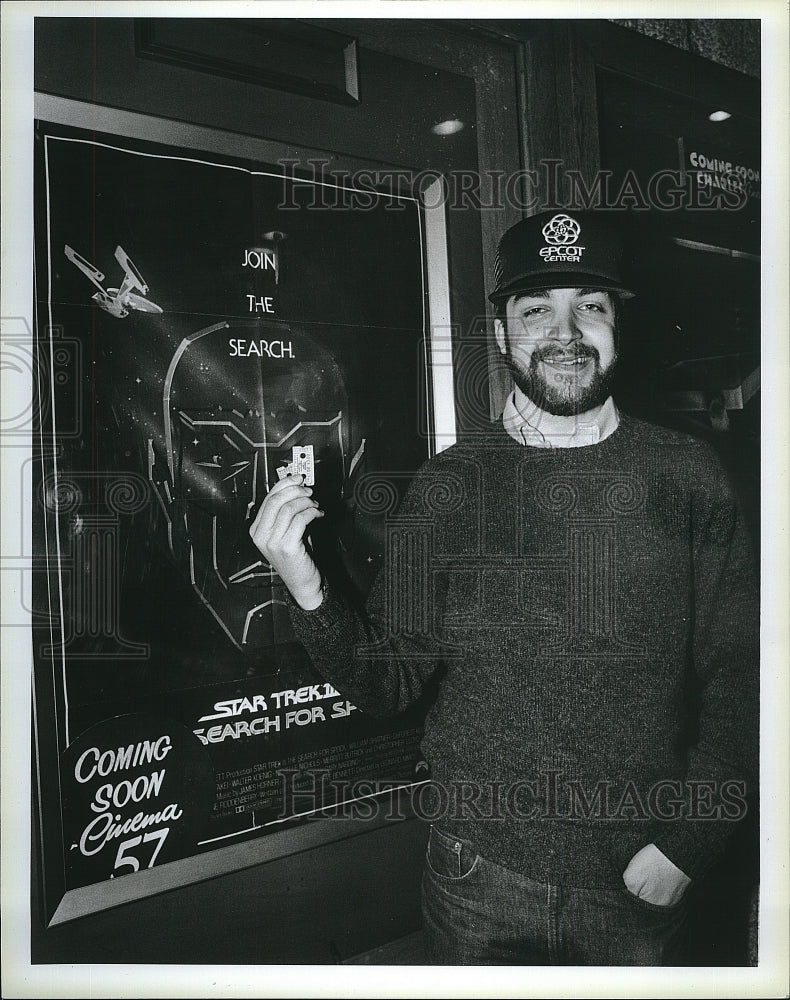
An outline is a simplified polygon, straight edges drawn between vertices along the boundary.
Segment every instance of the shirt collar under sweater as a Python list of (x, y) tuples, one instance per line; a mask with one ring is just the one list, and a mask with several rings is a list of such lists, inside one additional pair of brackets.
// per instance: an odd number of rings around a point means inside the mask
[(571, 433), (551, 433), (546, 427), (546, 420), (541, 421), (542, 412), (530, 403), (531, 411), (528, 418), (523, 411), (524, 397), (521, 397), (522, 409), (520, 409), (515, 388), (507, 399), (502, 416), (503, 425), (508, 434), (519, 444), (547, 448), (572, 448), (588, 446), (599, 443), (609, 436), (617, 429), (620, 419), (618, 411), (611, 396), (607, 399), (594, 419), (585, 419), (586, 413), (580, 416)]

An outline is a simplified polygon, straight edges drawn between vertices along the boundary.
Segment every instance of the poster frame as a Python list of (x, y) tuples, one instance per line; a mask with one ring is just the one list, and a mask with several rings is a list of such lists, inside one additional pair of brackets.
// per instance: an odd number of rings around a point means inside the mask
[[(56, 718), (56, 689), (54, 681), (41, 685), (34, 675), (32, 687), (34, 838), (38, 840), (40, 871), (36, 881), (36, 864), (31, 865), (34, 892), (41, 891), (45, 924), (50, 927), (114, 907), (375, 830), (391, 822), (402, 822), (413, 818), (407, 786), (376, 794), (390, 798), (390, 808), (376, 810), (375, 820), (315, 818), (261, 835), (134, 873), (134, 877), (109, 880), (67, 891), (63, 853), (63, 821), (59, 806), (43, 789), (54, 786), (45, 780), (54, 765), (57, 776), (57, 743), (53, 730), (43, 718), (45, 712)], [(326, 151), (35, 92), (34, 119), (43, 123), (166, 145), (190, 153), (268, 163), (283, 159), (321, 157)], [(429, 457), (456, 442), (451, 324), (447, 226), (442, 176), (435, 174), (419, 190), (426, 306), (425, 335), (427, 427)], [(389, 168), (393, 165), (331, 154), (333, 168), (342, 171), (376, 167)], [(25, 495), (31, 496), (32, 463), (25, 463)]]

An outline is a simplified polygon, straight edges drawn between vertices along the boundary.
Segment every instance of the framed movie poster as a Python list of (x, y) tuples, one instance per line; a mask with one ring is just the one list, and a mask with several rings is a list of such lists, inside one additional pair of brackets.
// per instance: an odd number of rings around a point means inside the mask
[(426, 269), (426, 243), (438, 226), (413, 194), (343, 186), (289, 158), (257, 161), (40, 121), (36, 129), (36, 311), (37, 403), (32, 504), (35, 546), (35, 748), (47, 918), (55, 923), (142, 893), (176, 886), (192, 865), (207, 873), (226, 850), (305, 823), (308, 819), (428, 777), (419, 750), (421, 706), (393, 721), (369, 718), (318, 675), (292, 632), (282, 583), (249, 539), (249, 527), (268, 490), (282, 477), (302, 473), (326, 513), (308, 540), (341, 585), (363, 598), (384, 558), (386, 520), (412, 474), (436, 448), (429, 329), (442, 307)]

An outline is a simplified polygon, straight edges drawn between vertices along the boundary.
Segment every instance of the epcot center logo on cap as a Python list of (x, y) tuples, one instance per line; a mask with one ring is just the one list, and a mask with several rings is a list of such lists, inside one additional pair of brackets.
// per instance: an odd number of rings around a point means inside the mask
[(546, 263), (564, 262), (579, 263), (586, 248), (576, 244), (581, 234), (581, 226), (576, 220), (565, 214), (557, 214), (550, 219), (542, 229), (542, 233), (548, 245), (540, 249), (540, 255)]

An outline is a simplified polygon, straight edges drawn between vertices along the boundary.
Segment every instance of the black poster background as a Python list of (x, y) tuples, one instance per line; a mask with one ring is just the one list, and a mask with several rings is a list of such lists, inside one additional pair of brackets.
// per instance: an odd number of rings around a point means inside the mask
[[(280, 585), (248, 538), (250, 519), (296, 447), (313, 446), (316, 459), (315, 495), (327, 513), (311, 534), (312, 544), (338, 583), (364, 596), (383, 558), (385, 505), (377, 501), (384, 480), (399, 490), (428, 454), (424, 349), (425, 301), (419, 205), (410, 199), (354, 194), (296, 178), (275, 165), (250, 164), (37, 123), (36, 290), (40, 459), (33, 503), (39, 569), (34, 636), (39, 747), (52, 742), (60, 755), (90, 727), (129, 713), (153, 713), (195, 733), (196, 748), (210, 760), (216, 788), (212, 813), (183, 856), (277, 830), (283, 816), (309, 812), (322, 802), (310, 793), (283, 803), (279, 769), (293, 771), (291, 792), (316, 784), (305, 771), (318, 767), (345, 784), (340, 797), (356, 797), (348, 783), (361, 779), (410, 781), (419, 762), (420, 708), (386, 723), (365, 717), (318, 675), (291, 631)], [(113, 299), (125, 273), (115, 247), (127, 253), (147, 290), (133, 304), (155, 303), (162, 312), (129, 308), (124, 317)], [(45, 827), (49, 815), (74, 775), (39, 775)], [(93, 299), (99, 288), (66, 254), (66, 245), (101, 273), (109, 310)], [(69, 844), (64, 844), (67, 890), (85, 884), (68, 864)]]

